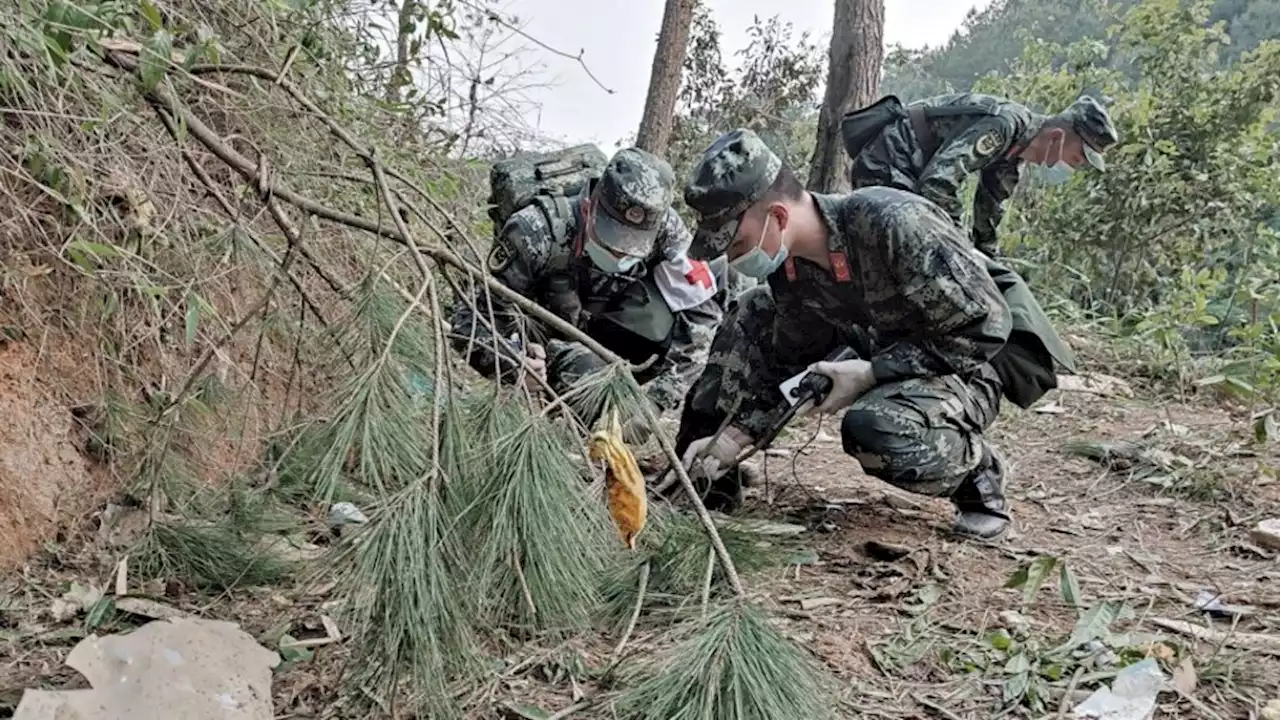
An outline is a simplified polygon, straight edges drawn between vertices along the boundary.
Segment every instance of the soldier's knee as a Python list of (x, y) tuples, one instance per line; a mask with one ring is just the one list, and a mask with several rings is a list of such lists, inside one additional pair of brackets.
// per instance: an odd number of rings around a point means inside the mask
[(921, 412), (910, 405), (887, 403), (852, 407), (844, 416), (841, 426), (842, 445), (846, 453), (857, 459), (866, 473), (912, 492), (928, 495), (946, 496), (964, 475), (966, 437), (951, 429), (935, 428)]
[(855, 404), (845, 414), (841, 423), (841, 438), (844, 451), (852, 456), (872, 455), (884, 457), (894, 457), (906, 447), (915, 444), (917, 439), (927, 430), (926, 420), (917, 413), (902, 411), (896, 408)]

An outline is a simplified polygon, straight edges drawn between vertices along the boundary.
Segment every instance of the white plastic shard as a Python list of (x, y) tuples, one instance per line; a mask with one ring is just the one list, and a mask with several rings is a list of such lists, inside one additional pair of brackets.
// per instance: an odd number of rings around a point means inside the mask
[(1118, 673), (1111, 688), (1101, 687), (1074, 709), (1074, 717), (1078, 720), (1150, 720), (1154, 714), (1158, 694), (1166, 685), (1165, 677), (1154, 659), (1149, 658), (1126, 667)]
[(93, 689), (64, 691), (27, 690), (15, 712), (14, 720), (155, 720), (179, 718), (194, 720), (272, 720), (273, 712), (271, 692), (272, 670), (280, 661), (278, 654), (263, 647), (234, 623), (190, 618), (154, 621), (131, 633), (101, 637), (93, 634), (74, 646), (65, 663), (82, 674)]

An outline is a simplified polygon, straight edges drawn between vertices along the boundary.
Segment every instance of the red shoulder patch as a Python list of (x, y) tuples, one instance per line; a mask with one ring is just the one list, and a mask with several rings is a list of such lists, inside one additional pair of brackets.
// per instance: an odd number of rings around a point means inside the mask
[(842, 283), (851, 281), (851, 273), (848, 264), (847, 256), (842, 252), (830, 252), (829, 259), (834, 277), (837, 281)]

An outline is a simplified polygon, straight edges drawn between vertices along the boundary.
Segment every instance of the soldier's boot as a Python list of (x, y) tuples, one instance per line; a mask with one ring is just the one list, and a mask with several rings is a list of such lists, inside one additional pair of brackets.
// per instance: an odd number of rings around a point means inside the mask
[(1002, 538), (1013, 524), (1008, 501), (1004, 495), (1005, 465), (1002, 457), (988, 446), (982, 462), (964, 481), (951, 498), (957, 509), (957, 514), (953, 529), (956, 534), (986, 541), (993, 541)]

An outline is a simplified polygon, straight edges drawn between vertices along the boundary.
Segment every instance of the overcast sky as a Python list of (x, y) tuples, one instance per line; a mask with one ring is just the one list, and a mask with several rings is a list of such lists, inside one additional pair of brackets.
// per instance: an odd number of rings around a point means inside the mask
[[(540, 118), (534, 119), (544, 133), (574, 142), (594, 142), (610, 153), (617, 141), (637, 129), (644, 105), (652, 59), (664, 4), (663, 0), (511, 0), (506, 7), (526, 21), (525, 30), (540, 42), (575, 55), (580, 49), (589, 68), (613, 94), (605, 93), (576, 62), (538, 50), (538, 59), (546, 64), (546, 76), (555, 86), (537, 89), (530, 94), (542, 106)], [(815, 39), (825, 41), (831, 31), (833, 0), (706, 0), (722, 32), (722, 48), (727, 60), (748, 41), (745, 31), (755, 14), (765, 18), (778, 14), (793, 23), (797, 33), (808, 29)], [(990, 0), (886, 0), (885, 46), (899, 43), (912, 48), (944, 43), (957, 28), (971, 8), (984, 8)]]

